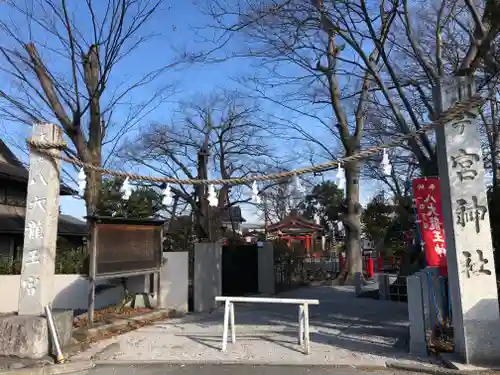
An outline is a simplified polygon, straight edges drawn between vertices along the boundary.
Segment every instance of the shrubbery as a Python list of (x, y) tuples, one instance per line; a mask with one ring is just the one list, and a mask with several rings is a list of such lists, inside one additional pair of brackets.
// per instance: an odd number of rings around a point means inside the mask
[[(56, 274), (87, 274), (88, 268), (87, 256), (84, 246), (75, 246), (63, 239), (58, 239), (55, 270)], [(20, 248), (15, 252), (20, 255), (16, 258), (7, 256), (0, 257), (0, 275), (16, 275), (21, 273), (21, 260), (22, 248)]]

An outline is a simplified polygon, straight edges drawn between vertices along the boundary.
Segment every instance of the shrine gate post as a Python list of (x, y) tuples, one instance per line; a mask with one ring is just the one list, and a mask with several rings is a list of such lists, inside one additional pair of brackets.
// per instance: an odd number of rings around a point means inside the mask
[[(56, 246), (59, 208), (60, 175), (59, 160), (43, 154), (32, 147), (29, 158), (29, 173), (23, 251), (22, 259), (21, 282), (19, 294), (19, 306), (18, 311), (20, 315), (32, 315), (39, 316), (44, 314), (44, 307), (52, 303), (53, 295), (53, 284), (55, 269)], [(47, 123), (33, 124), (33, 131), (32, 140), (46, 142), (58, 142), (62, 141), (61, 129), (53, 124)]]
[[(33, 147), (30, 151), (26, 206), (24, 239), (19, 291), (13, 290), (12, 293), (19, 293), (18, 314), (7, 314), (0, 317), (0, 355), (37, 359), (42, 358), (50, 354), (56, 355), (58, 361), (65, 357), (56, 351), (53, 340), (49, 335), (50, 331), (44, 308), (51, 305), (55, 296), (53, 287), (55, 270), (57, 231), (59, 208), (60, 174), (58, 158), (53, 158), (38, 151)], [(53, 310), (52, 314), (60, 346), (64, 347), (70, 343), (72, 336), (73, 310)], [(40, 142), (61, 142), (61, 129), (53, 124), (33, 124), (33, 131), (32, 140)], [(58, 150), (52, 150), (57, 156)]]
[[(474, 108), (460, 119), (451, 121), (436, 129), (439, 175), (441, 183), (443, 215), (454, 333), (455, 351), (465, 363), (480, 365), (500, 364), (500, 322), (498, 296), (485, 181), (485, 172), (480, 142), (478, 108)], [(476, 94), (474, 77), (453, 77), (447, 80), (443, 79), (434, 92), (435, 108), (440, 114), (458, 102), (465, 102)]]

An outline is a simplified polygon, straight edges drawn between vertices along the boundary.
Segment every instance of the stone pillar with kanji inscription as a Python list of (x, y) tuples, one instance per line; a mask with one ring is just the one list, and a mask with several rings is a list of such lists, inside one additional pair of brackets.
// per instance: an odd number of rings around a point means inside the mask
[[(455, 350), (464, 362), (479, 365), (500, 364), (500, 321), (498, 296), (485, 181), (485, 172), (480, 141), (478, 107), (458, 120), (453, 120), (436, 130), (439, 165), (439, 174), (441, 182), (443, 218), (446, 242), (446, 249), (453, 321)], [(453, 77), (448, 80), (442, 80), (439, 87), (435, 88), (434, 97), (436, 109), (441, 113), (460, 101), (464, 102), (475, 94), (475, 86), (473, 77)]]
[[(59, 160), (43, 154), (32, 147), (29, 158), (29, 175), (26, 205), (25, 227), (18, 309), (19, 315), (34, 315), (41, 316), (44, 312), (44, 306), (52, 302), (53, 295), (53, 282), (55, 270), (56, 247), (59, 207), (60, 173)], [(39, 141), (58, 142), (62, 140), (61, 129), (53, 124), (43, 123), (34, 125), (32, 139)], [(58, 150), (49, 150), (53, 153), (58, 153)]]

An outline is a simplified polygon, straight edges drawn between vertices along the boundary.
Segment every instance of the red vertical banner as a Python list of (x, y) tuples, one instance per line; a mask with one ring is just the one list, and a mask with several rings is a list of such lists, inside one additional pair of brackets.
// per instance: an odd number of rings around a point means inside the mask
[(370, 255), (368, 259), (367, 266), (367, 277), (369, 278), (373, 278), (374, 274), (374, 261), (371, 255)]
[(421, 178), (412, 180), (412, 185), (416, 208), (419, 227), (425, 251), (426, 262), (429, 267), (439, 267), (441, 271), (441, 275), (447, 275), (446, 246), (445, 241), (443, 224), (441, 195), (439, 178)]

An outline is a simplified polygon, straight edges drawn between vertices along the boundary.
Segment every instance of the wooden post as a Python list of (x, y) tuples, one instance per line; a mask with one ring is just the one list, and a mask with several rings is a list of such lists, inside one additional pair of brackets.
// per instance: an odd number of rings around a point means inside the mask
[[(53, 293), (53, 282), (55, 271), (56, 248), (59, 208), (60, 178), (59, 160), (43, 154), (32, 147), (29, 158), (29, 173), (24, 238), (18, 307), (19, 315), (43, 315), (45, 306), (52, 303)], [(61, 129), (52, 123), (34, 124), (32, 140), (50, 142), (58, 142), (62, 141)], [(58, 154), (58, 150), (52, 148), (51, 153)]]

